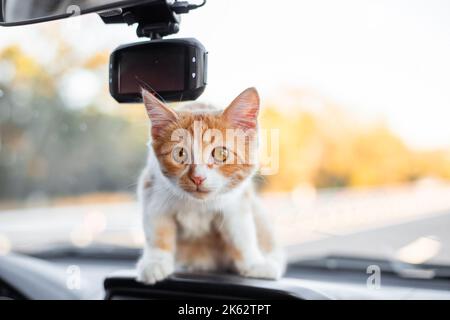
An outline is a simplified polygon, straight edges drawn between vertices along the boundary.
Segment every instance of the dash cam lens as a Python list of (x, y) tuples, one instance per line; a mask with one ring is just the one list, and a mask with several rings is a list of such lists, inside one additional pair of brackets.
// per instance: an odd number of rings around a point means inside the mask
[(185, 52), (185, 48), (157, 48), (157, 50), (150, 48), (143, 48), (143, 50), (134, 50), (118, 56), (119, 62), (119, 92), (125, 94), (131, 94), (140, 91), (140, 87), (136, 77), (149, 85), (154, 91), (178, 91), (184, 89)]

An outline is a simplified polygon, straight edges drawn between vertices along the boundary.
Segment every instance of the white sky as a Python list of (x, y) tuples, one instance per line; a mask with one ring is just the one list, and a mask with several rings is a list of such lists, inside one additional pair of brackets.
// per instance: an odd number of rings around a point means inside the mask
[[(395, 132), (399, 134), (412, 146), (424, 148), (450, 147), (450, 2), (446, 0), (313, 0), (272, 1), (256, 0), (209, 0), (205, 6), (182, 17), (181, 30), (175, 37), (197, 37), (209, 51), (208, 87), (200, 100), (225, 105), (237, 94), (248, 86), (257, 86), (263, 99), (283, 101), (282, 92), (285, 87), (309, 88), (367, 118), (384, 118)], [(67, 38), (76, 42), (81, 53), (88, 53), (99, 48), (112, 49), (120, 44), (137, 40), (133, 28), (124, 26), (106, 26), (93, 14), (61, 23), (54, 23), (55, 27), (67, 27)], [(44, 59), (53, 59), (48, 44), (39, 44), (39, 35), (34, 25), (30, 27), (0, 28), (0, 48), (9, 43), (22, 41), (27, 51)]]

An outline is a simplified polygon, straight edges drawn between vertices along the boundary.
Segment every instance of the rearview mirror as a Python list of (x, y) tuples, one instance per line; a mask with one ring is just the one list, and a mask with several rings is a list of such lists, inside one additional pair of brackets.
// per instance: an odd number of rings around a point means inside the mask
[(7, 26), (11, 26), (29, 24), (66, 18), (71, 16), (103, 11), (126, 7), (153, 1), (149, 0), (58, 0), (0, 0), (0, 25)]

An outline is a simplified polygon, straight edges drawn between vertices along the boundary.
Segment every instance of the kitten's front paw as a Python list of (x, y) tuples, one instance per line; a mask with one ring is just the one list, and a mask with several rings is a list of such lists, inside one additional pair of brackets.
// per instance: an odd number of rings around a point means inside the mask
[(145, 255), (138, 261), (137, 266), (137, 280), (144, 283), (149, 284), (153, 284), (166, 278), (174, 272), (174, 260), (173, 256), (169, 253), (163, 252), (159, 252), (158, 254), (152, 255)]
[(283, 273), (283, 267), (271, 260), (267, 260), (261, 263), (253, 264), (246, 267), (243, 267), (238, 270), (241, 275), (246, 277), (257, 278), (268, 279), (275, 280), (280, 279)]

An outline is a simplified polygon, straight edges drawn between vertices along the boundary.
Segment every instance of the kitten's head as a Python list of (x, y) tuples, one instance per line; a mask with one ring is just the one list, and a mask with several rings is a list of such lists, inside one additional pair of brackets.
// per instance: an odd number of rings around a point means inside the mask
[(239, 187), (243, 182), (251, 178), (256, 169), (257, 161), (257, 118), (259, 110), (259, 97), (255, 88), (249, 88), (244, 91), (223, 111), (212, 110), (204, 106), (199, 105), (191, 110), (176, 112), (167, 106), (146, 90), (143, 90), (143, 98), (152, 126), (151, 132), (155, 154), (159, 162), (162, 174), (180, 191), (198, 199), (206, 199), (229, 191)]

